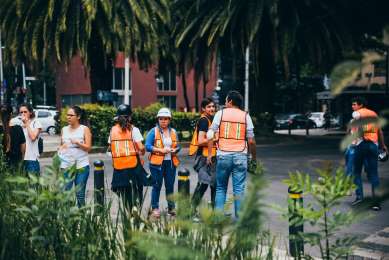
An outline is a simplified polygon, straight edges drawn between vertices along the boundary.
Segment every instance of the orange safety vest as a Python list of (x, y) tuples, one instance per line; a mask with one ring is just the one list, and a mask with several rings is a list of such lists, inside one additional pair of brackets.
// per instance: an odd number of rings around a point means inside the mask
[[(379, 142), (378, 141), (378, 127), (376, 124), (372, 123), (367, 123), (369, 124), (362, 125), (363, 137), (364, 140), (371, 141), (375, 143)], [(365, 108), (362, 108), (356, 111), (360, 114), (360, 115), (362, 119), (365, 118), (377, 118), (377, 114), (373, 111)]]
[[(162, 165), (165, 156), (166, 155), (158, 152), (151, 152), (149, 158), (151, 164), (156, 165)], [(163, 148), (164, 146), (162, 139), (162, 137), (158, 127), (155, 127), (155, 134), (154, 147), (159, 148)], [(171, 148), (173, 148), (173, 149), (177, 147), (177, 137), (175, 131), (170, 130), (170, 136), (172, 140), (172, 144)], [(177, 167), (180, 163), (178, 158), (176, 154), (171, 154), (172, 161), (174, 166)]]
[(223, 151), (232, 152), (241, 152), (245, 150), (247, 145), (246, 138), (246, 117), (247, 113), (237, 108), (226, 108), (222, 110), (221, 120), (219, 128), (218, 146), (219, 150)]
[(112, 127), (110, 136), (112, 160), (113, 164), (113, 168), (119, 170), (124, 169), (135, 168), (138, 162), (137, 158), (137, 154), (135, 144), (132, 137), (132, 131), (127, 129), (123, 132), (121, 127), (118, 124)]
[[(189, 151), (189, 155), (191, 156), (195, 154), (198, 150), (199, 146), (198, 145), (198, 123), (197, 123), (195, 128), (191, 143), (190, 142)], [(202, 155), (205, 157), (209, 156), (208, 155), (208, 148), (207, 146), (203, 146), (202, 149)], [(208, 122), (208, 128), (210, 127), (212, 122), (210, 120), (205, 114), (202, 114), (200, 118), (206, 118)], [(216, 144), (214, 141), (212, 151), (212, 156), (216, 156)]]

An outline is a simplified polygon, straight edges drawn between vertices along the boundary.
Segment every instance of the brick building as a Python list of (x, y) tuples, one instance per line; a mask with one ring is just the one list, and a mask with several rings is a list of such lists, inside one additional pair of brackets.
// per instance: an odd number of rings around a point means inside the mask
[[(61, 107), (65, 105), (70, 105), (81, 104), (91, 102), (96, 100), (98, 94), (104, 95), (108, 92), (113, 94), (114, 100), (111, 104), (116, 105), (122, 103), (124, 98), (124, 55), (120, 52), (111, 66), (113, 74), (109, 75), (111, 84), (109, 91), (105, 90), (101, 92), (92, 89), (88, 72), (82, 63), (80, 56), (75, 56), (67, 67), (63, 65), (58, 66), (56, 76), (56, 99), (57, 107)], [(185, 103), (183, 93), (182, 81), (176, 76), (175, 72), (168, 72), (163, 75), (158, 74), (157, 68), (150, 68), (147, 72), (140, 70), (136, 63), (130, 63), (130, 104), (134, 107), (144, 107), (152, 103), (159, 102), (165, 103), (169, 107), (176, 110), (183, 111), (185, 107)], [(187, 83), (187, 90), (190, 107), (189, 110), (193, 110), (195, 106), (195, 89), (193, 77), (193, 70), (186, 75)], [(211, 96), (217, 84), (217, 78), (216, 69), (214, 69), (206, 86), (206, 96)], [(202, 81), (200, 82), (198, 94), (200, 103), (204, 94)]]

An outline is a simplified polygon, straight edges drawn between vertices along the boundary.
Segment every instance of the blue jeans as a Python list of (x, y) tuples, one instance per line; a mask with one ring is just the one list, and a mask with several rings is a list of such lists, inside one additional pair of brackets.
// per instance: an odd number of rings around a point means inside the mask
[(356, 192), (356, 196), (361, 199), (363, 198), (363, 186), (361, 174), (362, 170), (362, 167), (365, 163), (365, 169), (368, 175), (368, 178), (371, 184), (373, 190), (379, 186), (378, 169), (378, 146), (374, 143), (370, 141), (363, 141), (355, 147), (354, 164), (354, 169), (353, 173), (354, 177), (354, 182), (357, 187)]
[[(345, 162), (346, 170), (345, 172), (346, 176), (351, 176), (353, 175), (354, 167), (355, 155), (355, 151), (356, 145), (350, 145), (347, 149), (345, 153)], [(364, 160), (363, 162), (363, 166), (366, 170), (367, 168), (367, 160)]]
[(216, 175), (216, 190), (215, 207), (217, 210), (224, 211), (224, 206), (225, 204), (229, 178), (232, 174), (232, 179), (234, 199), (234, 205), (235, 215), (237, 218), (241, 205), (241, 201), (244, 195), (246, 182), (247, 168), (247, 155), (242, 153), (232, 153), (234, 154), (221, 155), (217, 156)]
[(28, 173), (39, 174), (40, 172), (40, 165), (38, 160), (32, 161), (34, 160), (24, 160), (24, 170)]
[(169, 195), (172, 195), (174, 191), (174, 185), (175, 181), (176, 169), (171, 160), (164, 160), (161, 166), (150, 165), (150, 173), (151, 171), (153, 185), (152, 186), (152, 194), (151, 201), (152, 209), (159, 209), (159, 198), (163, 180), (165, 185), (166, 195), (169, 210), (170, 209), (174, 209), (175, 205), (174, 201), (169, 198)]
[[(75, 177), (65, 184), (65, 190), (71, 190), (74, 184), (76, 188), (76, 194), (78, 208), (85, 205), (85, 196), (86, 186), (89, 175), (90, 169), (89, 165), (79, 169), (78, 168)], [(68, 172), (64, 173), (65, 180), (69, 180)]]

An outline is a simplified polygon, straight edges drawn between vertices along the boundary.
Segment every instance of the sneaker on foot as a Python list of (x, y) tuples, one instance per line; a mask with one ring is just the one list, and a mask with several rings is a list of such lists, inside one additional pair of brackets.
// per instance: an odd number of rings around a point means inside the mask
[(350, 204), (353, 206), (360, 204), (362, 202), (362, 198), (358, 198), (358, 197)]
[(380, 211), (381, 209), (381, 208), (380, 204), (376, 203), (378, 204), (375, 204), (370, 208), (375, 211)]
[(160, 211), (157, 207), (156, 209), (153, 209), (151, 215), (152, 217), (156, 218), (160, 218)]

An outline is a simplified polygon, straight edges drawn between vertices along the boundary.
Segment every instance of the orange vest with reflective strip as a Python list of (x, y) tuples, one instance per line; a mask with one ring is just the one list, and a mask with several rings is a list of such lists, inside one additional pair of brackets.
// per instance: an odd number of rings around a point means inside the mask
[(243, 152), (246, 148), (247, 144), (246, 139), (246, 117), (247, 113), (237, 108), (227, 108), (222, 110), (221, 120), (219, 128), (218, 149), (222, 151), (233, 152)]
[[(150, 155), (149, 159), (151, 164), (156, 165), (162, 165), (165, 155), (161, 153), (157, 152), (151, 152)], [(158, 127), (155, 127), (155, 134), (154, 147), (158, 148), (162, 148), (164, 147), (161, 134)], [(170, 132), (170, 136), (172, 140), (172, 144), (171, 148), (177, 148), (177, 137), (175, 132), (171, 130)], [(177, 156), (175, 155), (177, 154), (171, 154), (172, 161), (174, 166), (176, 167), (179, 165), (179, 161)]]
[(113, 164), (113, 168), (119, 170), (124, 169), (135, 168), (138, 162), (137, 158), (137, 154), (135, 144), (132, 138), (132, 131), (127, 129), (123, 132), (121, 127), (118, 124), (112, 127), (110, 136), (112, 160)]
[[(373, 123), (370, 123), (362, 125), (363, 137), (364, 140), (371, 141), (375, 143), (379, 142), (378, 141), (378, 126), (375, 124)], [(362, 108), (356, 111), (360, 114), (360, 115), (362, 119), (365, 118), (376, 118), (378, 117), (376, 113), (374, 111), (364, 108)]]
[[(189, 150), (189, 154), (190, 156), (195, 154), (198, 150), (199, 146), (198, 145), (198, 123), (197, 123), (195, 128), (191, 143), (190, 142)], [(202, 155), (205, 157), (209, 156), (208, 155), (208, 146), (203, 146), (202, 149)], [(212, 122), (210, 120), (205, 114), (202, 114), (200, 118), (200, 119), (205, 118), (207, 119), (208, 123), (208, 128), (210, 127)], [(216, 156), (216, 146), (215, 142), (214, 142), (212, 150), (212, 156)]]

